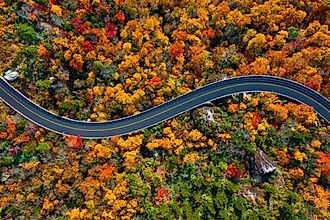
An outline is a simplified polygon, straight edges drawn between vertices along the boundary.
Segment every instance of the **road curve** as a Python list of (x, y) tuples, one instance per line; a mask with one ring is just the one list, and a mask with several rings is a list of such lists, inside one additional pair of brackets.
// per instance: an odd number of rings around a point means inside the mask
[(4, 78), (0, 78), (0, 98), (6, 103), (29, 120), (47, 129), (60, 134), (80, 136), (84, 138), (93, 139), (103, 138), (118, 135), (122, 135), (137, 131), (154, 125), (201, 105), (206, 102), (230, 95), (245, 92), (271, 92), (282, 95), (313, 107), (315, 111), (330, 124), (330, 101), (319, 93), (301, 84), (287, 79), (270, 76), (259, 76), (244, 76), (227, 79), (209, 84), (177, 97), (165, 103), (147, 110), (139, 114), (119, 119), (106, 122), (86, 122), (69, 119), (64, 118), (54, 114), (35, 104), (10, 85)]

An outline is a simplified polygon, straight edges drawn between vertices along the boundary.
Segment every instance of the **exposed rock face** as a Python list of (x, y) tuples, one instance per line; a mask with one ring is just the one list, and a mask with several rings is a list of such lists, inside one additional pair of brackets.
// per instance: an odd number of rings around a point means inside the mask
[(215, 121), (214, 117), (214, 113), (213, 109), (204, 107), (203, 109), (205, 112), (206, 113), (202, 115), (203, 119), (208, 123), (216, 122)]
[(251, 168), (253, 173), (261, 175), (265, 175), (273, 172), (274, 170), (275, 172), (276, 167), (272, 161), (270, 159), (262, 150), (258, 148), (251, 161)]
[(7, 70), (9, 71), (5, 72), (4, 78), (9, 81), (11, 81), (17, 78), (19, 74), (17, 71)]
[(221, 115), (214, 109), (214, 105), (211, 103), (205, 103), (204, 105), (195, 109), (190, 112), (193, 119), (193, 122), (195, 126), (203, 131), (209, 133), (207, 134), (212, 135), (220, 128), (221, 124)]
[(200, 122), (204, 123), (206, 125), (210, 125), (208, 124), (215, 123), (216, 121), (214, 115), (214, 111), (212, 108), (212, 103), (205, 103), (205, 105), (194, 110), (193, 109), (192, 116), (195, 122), (199, 121)]
[(240, 194), (254, 205), (257, 205), (258, 203), (258, 199), (265, 199), (266, 193), (265, 195), (264, 190), (259, 188), (245, 185), (242, 185), (240, 188)]

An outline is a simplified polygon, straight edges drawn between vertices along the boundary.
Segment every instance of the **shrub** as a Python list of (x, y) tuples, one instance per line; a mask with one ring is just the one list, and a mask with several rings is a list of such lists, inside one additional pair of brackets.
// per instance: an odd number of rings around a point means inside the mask
[(50, 148), (48, 144), (44, 142), (40, 142), (35, 149), (37, 152), (44, 154), (49, 152)]
[(31, 26), (27, 24), (16, 24), (16, 26), (15, 26), (17, 31), (16, 32), (17, 36), (25, 43), (36, 43), (38, 41), (38, 37), (37, 33), (32, 26)]
[(14, 161), (14, 157), (10, 156), (2, 156), (4, 157), (0, 157), (0, 167), (3, 166), (7, 166), (13, 163)]
[(42, 90), (48, 90), (50, 88), (51, 84), (49, 80), (40, 80), (36, 82), (36, 85)]

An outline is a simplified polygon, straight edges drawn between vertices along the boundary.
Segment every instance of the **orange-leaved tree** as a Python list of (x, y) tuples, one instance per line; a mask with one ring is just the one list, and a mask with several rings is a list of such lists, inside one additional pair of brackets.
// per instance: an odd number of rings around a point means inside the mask
[(80, 148), (82, 144), (82, 140), (81, 136), (75, 136), (71, 135), (67, 137), (65, 137), (65, 139), (67, 143), (69, 148), (79, 149)]
[(318, 151), (316, 151), (316, 154), (320, 157), (317, 160), (317, 166), (320, 170), (322, 174), (329, 175), (330, 175), (330, 154), (328, 154)]

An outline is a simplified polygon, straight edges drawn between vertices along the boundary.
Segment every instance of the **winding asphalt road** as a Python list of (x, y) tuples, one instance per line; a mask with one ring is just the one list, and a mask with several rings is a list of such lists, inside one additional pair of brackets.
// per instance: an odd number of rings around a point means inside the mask
[(330, 124), (330, 101), (319, 93), (301, 84), (287, 79), (269, 76), (262, 76), (246, 76), (231, 78), (209, 84), (177, 97), (165, 103), (147, 110), (139, 114), (119, 119), (106, 122), (86, 122), (69, 119), (64, 118), (54, 114), (35, 104), (14, 88), (3, 78), (0, 78), (0, 98), (6, 103), (29, 120), (47, 129), (60, 134), (80, 136), (84, 138), (93, 139), (103, 138), (118, 135), (122, 135), (137, 131), (154, 125), (201, 105), (206, 102), (210, 101), (234, 94), (245, 92), (271, 92), (282, 95), (313, 107), (315, 111)]

